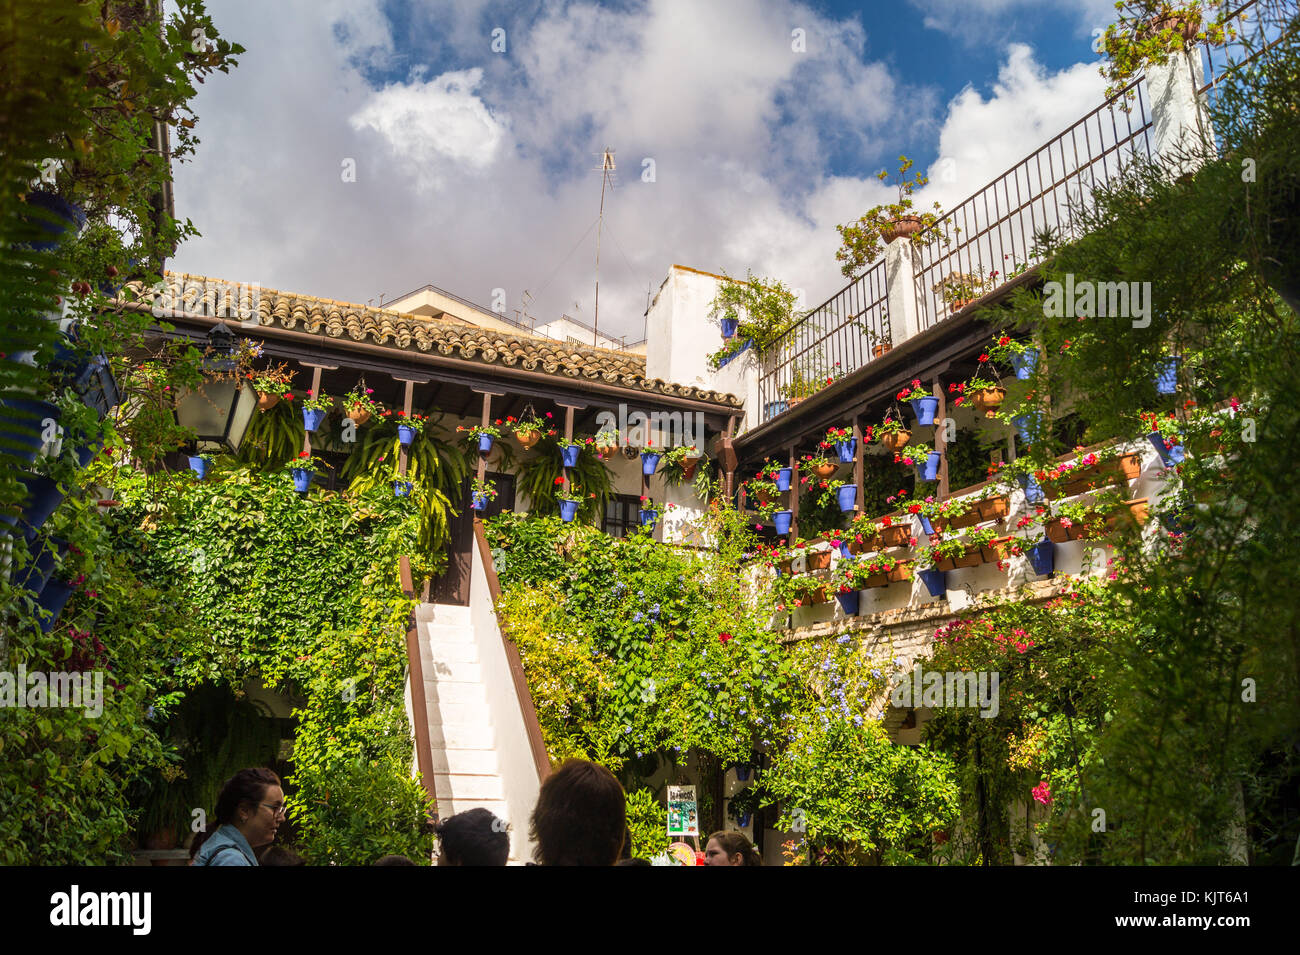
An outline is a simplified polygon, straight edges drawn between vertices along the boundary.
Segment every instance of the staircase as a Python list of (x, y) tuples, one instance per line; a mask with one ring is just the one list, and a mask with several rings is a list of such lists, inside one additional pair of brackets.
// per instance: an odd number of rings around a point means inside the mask
[[(484, 807), (511, 825), (511, 864), (518, 864), (530, 858), (527, 830), (537, 785), (534, 767), (514, 767), (515, 784), (508, 793), (503, 764), (515, 747), (504, 746), (505, 756), (500, 754), (502, 739), (514, 730), (508, 708), (519, 708), (511, 685), (501, 686), (500, 674), (490, 658), (484, 662), (471, 608), (440, 604), (422, 604), (417, 611), (426, 704), (428, 712), (433, 785), (439, 817), (444, 819), (469, 809)], [(493, 618), (489, 633), (481, 635), (485, 641), (502, 641)], [(490, 655), (493, 648), (489, 643), (485, 651)]]

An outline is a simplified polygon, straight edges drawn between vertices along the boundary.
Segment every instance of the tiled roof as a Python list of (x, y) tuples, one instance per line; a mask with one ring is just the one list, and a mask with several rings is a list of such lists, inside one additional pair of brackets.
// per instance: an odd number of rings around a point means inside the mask
[[(189, 274), (166, 272), (166, 293), (153, 301), (155, 307), (238, 321), (241, 300), (250, 319), (253, 308), (261, 326), (325, 334), (343, 341), (368, 342), (405, 351), (432, 353), (472, 362), (516, 367), (572, 379), (586, 379), (667, 396), (707, 401), (739, 408), (741, 403), (732, 395), (646, 377), (646, 357), (625, 351), (577, 345), (518, 331), (482, 328), (457, 319), (437, 319)], [(132, 283), (128, 287), (139, 293), (140, 283)]]

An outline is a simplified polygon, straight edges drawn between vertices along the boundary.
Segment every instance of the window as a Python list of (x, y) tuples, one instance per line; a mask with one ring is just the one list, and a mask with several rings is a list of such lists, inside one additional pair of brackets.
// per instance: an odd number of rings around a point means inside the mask
[(640, 497), (628, 495), (619, 495), (610, 498), (607, 502), (601, 529), (610, 536), (625, 537), (639, 526)]

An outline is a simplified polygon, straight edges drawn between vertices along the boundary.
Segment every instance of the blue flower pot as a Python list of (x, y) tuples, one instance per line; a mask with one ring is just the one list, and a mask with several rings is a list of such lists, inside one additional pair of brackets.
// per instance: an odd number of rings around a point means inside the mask
[(576, 516), (579, 502), (574, 500), (559, 500), (559, 507), (561, 519), (565, 522), (572, 522)]
[(486, 510), (488, 502), (487, 494), (484, 492), (472, 492), (471, 506), (473, 510), (480, 511)]
[(406, 424), (398, 424), (398, 430), (399, 442), (402, 447), (407, 447), (411, 445), (416, 435), (416, 427)]
[(846, 541), (841, 540), (838, 545), (840, 556), (846, 559), (851, 559), (853, 556)]
[(1172, 356), (1162, 361), (1156, 380), (1156, 392), (1161, 395), (1171, 395), (1177, 392), (1177, 375), (1181, 360), (1181, 356)]
[(37, 604), (43, 609), (50, 612), (51, 616), (40, 623), (42, 633), (48, 634), (55, 626), (62, 611), (73, 591), (73, 587), (66, 582), (56, 579), (51, 579), (45, 585), (37, 599)]
[(1036, 367), (1038, 358), (1038, 349), (1031, 348), (1018, 355), (1013, 355), (1010, 360), (1016, 379), (1025, 380), (1029, 379)]
[[(576, 444), (570, 444), (562, 448), (562, 456), (563, 466), (567, 468), (573, 468), (577, 466), (578, 461), (581, 451), (581, 446)], [(653, 469), (648, 473), (653, 473)]]
[(1185, 534), (1193, 528), (1194, 523), (1188, 510), (1174, 514), (1164, 513), (1160, 515), (1161, 522), (1171, 534)]
[(313, 471), (301, 468), (292, 468), (291, 473), (295, 490), (301, 493), (305, 493), (309, 489), (314, 475)]
[(1171, 448), (1166, 447), (1165, 440), (1159, 431), (1154, 431), (1148, 434), (1148, 439), (1159, 455), (1164, 464), (1169, 467), (1182, 463), (1185, 458), (1185, 447), (1179, 443)]
[(751, 813), (746, 812), (738, 815), (737, 818), (738, 825), (742, 828), (748, 827), (751, 819)]
[(56, 405), (42, 401), (13, 397), (0, 400), (0, 449), (30, 464), (34, 462), (44, 443), (42, 436), (47, 418), (58, 422), (62, 413)]
[(852, 511), (856, 502), (857, 490), (856, 485), (847, 485), (847, 484), (837, 489), (837, 502), (839, 507), (842, 512), (847, 512)]
[(938, 398), (931, 396), (911, 399), (909, 402), (916, 416), (918, 425), (927, 426), (934, 424), (938, 406)]
[(752, 339), (747, 339), (739, 350), (719, 362), (719, 369), (723, 367), (731, 361), (739, 357), (752, 346)]
[(850, 439), (847, 441), (836, 442), (835, 446), (840, 463), (853, 463), (856, 450), (856, 439)]
[(209, 461), (200, 456), (188, 456), (189, 467), (201, 482), (205, 478), (209, 470)]
[(834, 595), (845, 615), (857, 615), (859, 611), (860, 597), (860, 592), (855, 590), (847, 592), (838, 592)]
[(38, 595), (46, 584), (53, 570), (56, 557), (56, 549), (48, 540), (42, 540), (38, 547), (32, 554), (32, 558), (26, 567), (14, 573), (14, 583)]
[(84, 211), (61, 196), (47, 191), (34, 191), (26, 196), (27, 205), (53, 213), (58, 221), (52, 221), (32, 215), (25, 217), (39, 226), (40, 231), (50, 238), (31, 241), (30, 247), (37, 250), (47, 251), (54, 250), (67, 232), (78, 233), (85, 224), (87, 217)]
[(86, 371), (79, 376), (75, 387), (84, 404), (96, 411), (101, 421), (120, 403), (120, 393), (107, 356), (101, 354), (89, 362)]
[(413, 487), (413, 483), (408, 481), (397, 480), (393, 482), (394, 491), (395, 497), (409, 497)]
[(791, 528), (792, 520), (792, 511), (776, 511), (772, 516), (773, 524), (778, 535), (783, 535), (788, 534)]
[(724, 318), (720, 320), (722, 336), (729, 339), (735, 336), (738, 331), (739, 319), (730, 319)]
[(493, 446), (494, 439), (492, 435), (481, 433), (478, 440), (479, 452), (485, 454), (489, 453)]
[(641, 525), (652, 530), (657, 522), (657, 513), (652, 509), (641, 509), (639, 512), (639, 520)]
[(41, 527), (55, 511), (65, 496), (56, 482), (46, 476), (25, 474), (18, 477), (27, 489), (27, 497), (23, 507), (23, 518), (29, 529), (29, 533)]
[(946, 593), (946, 572), (935, 569), (921, 570), (918, 574), (932, 597), (944, 597)]
[(1034, 504), (1043, 503), (1046, 499), (1045, 494), (1033, 476), (1029, 475), (1017, 475), (1017, 481), (1024, 490), (1027, 503)]
[(1027, 550), (1031, 566), (1036, 574), (1045, 575), (1053, 573), (1054, 567), (1054, 554), (1055, 544), (1049, 539), (1045, 538)]
[(941, 452), (933, 451), (928, 454), (924, 463), (917, 465), (917, 470), (920, 480), (925, 481), (932, 481), (937, 479), (941, 458)]
[(661, 457), (661, 453), (642, 451), (641, 455), (643, 475), (653, 475), (656, 471)]
[(788, 402), (783, 400), (768, 402), (764, 407), (764, 421), (769, 420), (788, 410)]
[(304, 427), (307, 432), (314, 433), (316, 432), (327, 415), (327, 411), (323, 409), (310, 409), (304, 408), (302, 412), (304, 423)]
[(778, 470), (776, 480), (777, 489), (782, 492), (790, 490), (793, 473), (792, 468), (782, 468)]
[(934, 530), (928, 518), (923, 515), (918, 515), (923, 533), (926, 535), (934, 535)]
[(745, 763), (738, 763), (734, 767), (738, 781), (748, 781), (752, 772), (752, 768), (751, 764)]
[(1028, 444), (1032, 442), (1034, 432), (1038, 430), (1038, 424), (1042, 414), (1038, 412), (1028, 412), (1014, 417), (1012, 422), (1022, 443)]

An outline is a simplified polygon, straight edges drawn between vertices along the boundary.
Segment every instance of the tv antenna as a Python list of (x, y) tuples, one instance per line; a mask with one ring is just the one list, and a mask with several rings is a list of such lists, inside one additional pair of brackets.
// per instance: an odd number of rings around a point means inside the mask
[(592, 170), (602, 172), (602, 186), (596, 250), (596, 269), (595, 298), (593, 322), (593, 348), (597, 342), (598, 317), (599, 313), (599, 265), (601, 234), (603, 227), (603, 210), (606, 186), (613, 188), (616, 168), (614, 157), (614, 151), (607, 147), (603, 150), (602, 161), (602, 166)]

